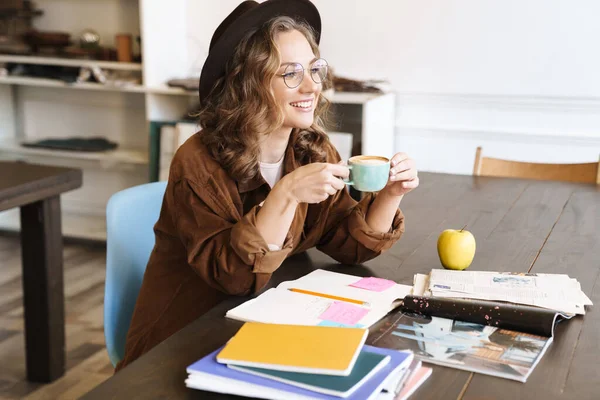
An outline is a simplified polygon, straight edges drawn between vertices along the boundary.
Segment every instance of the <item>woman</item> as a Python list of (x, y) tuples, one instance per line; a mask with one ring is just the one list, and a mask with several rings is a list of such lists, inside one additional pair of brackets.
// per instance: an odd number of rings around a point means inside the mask
[(348, 168), (340, 163), (340, 157), (329, 142), (321, 124), (321, 115), (327, 102), (320, 96), (328, 65), (319, 55), (320, 17), (315, 7), (307, 0), (268, 0), (260, 4), (249, 0), (236, 8), (215, 31), (200, 79), (201, 110), (199, 114), (202, 130), (182, 145), (173, 159), (160, 217), (155, 227), (156, 243), (149, 261), (128, 334), (125, 357), (116, 369), (123, 367), (231, 295), (248, 295), (261, 290), (274, 272), (289, 255), (316, 247), (342, 263), (359, 263), (375, 257), (398, 240), (403, 230), (403, 216), (398, 207), (402, 196), (419, 185), (413, 160), (401, 153), (393, 157), (389, 185), (375, 196), (371, 194), (358, 203), (350, 197), (342, 179), (348, 177)]

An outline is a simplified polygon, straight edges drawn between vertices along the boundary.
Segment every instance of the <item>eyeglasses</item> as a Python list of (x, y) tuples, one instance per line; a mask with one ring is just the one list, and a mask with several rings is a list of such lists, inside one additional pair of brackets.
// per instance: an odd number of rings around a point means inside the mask
[[(299, 63), (294, 63), (287, 66), (283, 74), (277, 74), (277, 76), (283, 77), (285, 83), (288, 88), (293, 89), (299, 86), (303, 82), (305, 68)], [(318, 84), (323, 83), (327, 77), (328, 65), (326, 60), (322, 59), (316, 59), (311, 65), (309, 69), (312, 80)]]

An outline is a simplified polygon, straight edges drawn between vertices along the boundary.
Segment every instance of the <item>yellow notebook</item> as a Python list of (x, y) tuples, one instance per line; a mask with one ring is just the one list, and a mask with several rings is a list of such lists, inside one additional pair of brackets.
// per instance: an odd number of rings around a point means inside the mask
[(368, 330), (363, 328), (344, 328), (336, 327), (268, 324), (248, 322), (244, 324), (234, 337), (227, 343), (217, 357), (219, 363), (263, 368), (286, 371), (333, 375), (348, 376), (351, 372), (368, 334)]

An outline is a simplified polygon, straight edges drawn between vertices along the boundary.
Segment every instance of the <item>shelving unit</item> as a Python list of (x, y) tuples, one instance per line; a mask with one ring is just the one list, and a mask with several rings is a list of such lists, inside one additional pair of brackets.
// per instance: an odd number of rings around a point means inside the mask
[[(67, 83), (59, 80), (20, 76), (0, 76), (0, 159), (19, 160), (33, 163), (77, 167), (83, 170), (83, 187), (61, 197), (63, 216), (63, 231), (66, 236), (105, 241), (105, 206), (111, 195), (122, 189), (147, 182), (149, 165), (149, 121), (181, 118), (197, 95), (177, 88), (170, 88), (165, 84), (169, 79), (187, 77), (186, 18), (187, 0), (171, 0), (167, 2), (149, 0), (36, 0), (37, 7), (45, 11), (42, 16), (34, 20), (34, 26), (37, 30), (70, 32), (73, 42), (84, 29), (93, 29), (99, 33), (102, 45), (113, 46), (116, 33), (127, 33), (141, 37), (141, 63), (133, 63), (52, 57), (48, 56), (0, 55), (0, 65), (9, 63), (72, 67), (98, 67), (105, 70), (141, 72), (143, 84), (129, 84)], [(22, 142), (49, 138), (86, 137), (101, 136), (119, 144), (116, 150), (98, 153), (48, 150), (21, 146)], [(0, 213), (0, 230), (20, 230), (18, 212)]]

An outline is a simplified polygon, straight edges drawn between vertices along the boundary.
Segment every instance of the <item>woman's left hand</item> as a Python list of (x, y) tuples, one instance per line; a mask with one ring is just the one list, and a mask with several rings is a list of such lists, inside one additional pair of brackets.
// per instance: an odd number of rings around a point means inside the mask
[(382, 190), (393, 196), (401, 196), (409, 192), (418, 187), (419, 183), (419, 180), (414, 160), (405, 153), (396, 153), (390, 161), (390, 177), (387, 186)]

